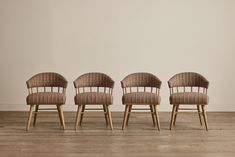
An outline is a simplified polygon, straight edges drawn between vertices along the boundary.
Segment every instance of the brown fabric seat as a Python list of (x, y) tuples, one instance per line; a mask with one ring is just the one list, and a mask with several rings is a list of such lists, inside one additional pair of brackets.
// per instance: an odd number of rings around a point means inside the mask
[(208, 104), (209, 98), (207, 94), (192, 92), (187, 92), (185, 93), (174, 93), (170, 95), (170, 103), (173, 104), (199, 104), (203, 105)]
[(92, 92), (87, 92), (85, 93), (80, 93), (75, 96), (74, 101), (75, 99), (75, 104), (103, 104), (108, 105), (113, 103), (113, 98), (111, 94), (104, 93)]
[(65, 94), (61, 93), (44, 92), (40, 92), (38, 93), (33, 93), (28, 95), (26, 99), (27, 100), (27, 104), (29, 105), (34, 104), (65, 104), (66, 98)]
[(125, 104), (160, 104), (160, 100), (161, 100), (160, 96), (155, 93), (145, 92), (135, 92), (131, 93), (128, 93), (123, 95), (122, 98), (122, 103)]

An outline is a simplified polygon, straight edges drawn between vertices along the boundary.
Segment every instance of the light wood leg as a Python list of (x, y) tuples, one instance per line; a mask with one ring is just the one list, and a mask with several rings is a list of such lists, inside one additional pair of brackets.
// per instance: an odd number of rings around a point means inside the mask
[(103, 105), (104, 114), (106, 123), (106, 125), (110, 124), (108, 122), (108, 114), (106, 108), (106, 107), (107, 106)]
[(132, 108), (132, 105), (130, 105), (128, 112), (126, 125), (127, 127), (129, 120)]
[(36, 105), (34, 116), (34, 119), (33, 126), (36, 126), (36, 121), (39, 107), (39, 105)]
[(178, 113), (179, 105), (176, 105), (176, 110), (174, 120), (174, 124), (173, 122), (174, 126), (176, 124), (176, 120)]
[(82, 110), (80, 120), (81, 121), (79, 122), (81, 127), (82, 123), (82, 122), (85, 110), (85, 105), (82, 105)]
[(28, 118), (28, 122), (27, 126), (26, 131), (28, 131), (30, 126), (32, 116), (34, 107), (34, 105), (30, 105), (29, 115)]
[(208, 131), (208, 127), (207, 116), (205, 109), (205, 105), (202, 105), (202, 111), (204, 119), (205, 127), (206, 127), (206, 131)]
[(112, 117), (111, 116), (110, 105), (107, 105), (106, 109), (108, 114), (109, 122), (111, 131), (112, 130), (113, 130)]
[(125, 105), (125, 109), (123, 121), (122, 128), (122, 130), (124, 130), (126, 125), (127, 117), (129, 109), (129, 105)]
[(59, 105), (59, 108), (58, 106), (60, 114), (62, 122), (63, 128), (65, 131), (65, 124), (63, 110), (62, 109), (62, 105)]
[(201, 112), (201, 105), (197, 105), (198, 114), (200, 122), (200, 125), (202, 125)]
[(154, 116), (155, 116), (153, 105), (149, 105), (150, 109), (153, 122), (154, 126), (156, 126), (156, 120)]
[(171, 119), (170, 130), (171, 130), (173, 125), (175, 114), (176, 109), (176, 105), (173, 105)]
[(160, 124), (159, 117), (157, 109), (157, 105), (154, 105), (153, 107), (156, 119), (157, 123), (158, 130), (160, 131)]
[(80, 122), (81, 115), (82, 105), (78, 105), (76, 117), (75, 128), (75, 130), (77, 130), (78, 124), (79, 120)]
[(60, 112), (59, 105), (57, 105), (57, 109), (60, 121), (61, 126), (63, 126), (62, 118)]

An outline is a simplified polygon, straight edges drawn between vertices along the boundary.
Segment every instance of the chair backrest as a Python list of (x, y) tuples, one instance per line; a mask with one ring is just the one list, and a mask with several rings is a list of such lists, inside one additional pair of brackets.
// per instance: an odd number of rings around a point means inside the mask
[(161, 84), (160, 78), (159, 80), (155, 75), (148, 73), (138, 72), (140, 73), (134, 73), (130, 74), (124, 78), (121, 82), (121, 84), (122, 88), (131, 87), (152, 87), (159, 88), (160, 90)]
[(41, 87), (58, 87), (67, 88), (67, 80), (61, 75), (57, 73), (49, 72), (45, 72), (43, 73), (39, 73), (30, 78), (26, 83), (28, 88)]
[(202, 87), (208, 89), (209, 83), (209, 82), (206, 78), (199, 74), (194, 72), (182, 72), (184, 73), (179, 73), (173, 76), (168, 82), (169, 88), (178, 87)]
[(75, 88), (88, 87), (104, 87), (113, 88), (114, 86), (114, 81), (107, 75), (103, 73), (93, 72), (91, 73), (87, 73), (80, 76), (74, 81), (74, 86)]

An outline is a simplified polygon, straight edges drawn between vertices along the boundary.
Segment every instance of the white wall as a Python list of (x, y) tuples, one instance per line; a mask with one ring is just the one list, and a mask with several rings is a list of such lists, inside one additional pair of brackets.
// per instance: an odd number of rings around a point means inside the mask
[(235, 111), (234, 95), (235, 83), (235, 4), (235, 0), (0, 0), (0, 79), (0, 110), (29, 110), (24, 101), (27, 94), (25, 81), (38, 72), (51, 71), (60, 73), (66, 77), (69, 83), (65, 110), (75, 110), (73, 103), (74, 91), (72, 81), (78, 76), (87, 72), (98, 71), (106, 73), (116, 81), (114, 93), (114, 101), (113, 110), (122, 110), (120, 80), (130, 73), (142, 71), (150, 72), (158, 76), (163, 82), (161, 94), (163, 99), (159, 111), (169, 111), (171, 107), (168, 102), (169, 90), (167, 84), (168, 79), (176, 73), (184, 71), (193, 71), (203, 74), (210, 82), (209, 92), (210, 98), (209, 111)]

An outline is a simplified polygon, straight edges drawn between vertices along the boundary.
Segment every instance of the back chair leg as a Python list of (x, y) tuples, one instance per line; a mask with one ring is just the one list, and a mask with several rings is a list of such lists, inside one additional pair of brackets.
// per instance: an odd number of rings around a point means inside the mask
[(126, 124), (127, 127), (129, 120), (132, 108), (132, 105), (130, 105), (128, 112)]
[(112, 130), (113, 130), (112, 117), (111, 116), (110, 105), (107, 105), (106, 109), (108, 114), (109, 122), (111, 131)]
[(201, 112), (202, 114), (201, 109), (201, 105), (198, 104), (197, 107), (199, 119), (200, 121), (200, 125), (202, 125)]
[(63, 126), (62, 117), (61, 117), (59, 105), (55, 105), (57, 106), (57, 109), (60, 121), (61, 126)]
[(28, 122), (26, 130), (27, 132), (29, 130), (32, 116), (33, 113), (34, 105), (30, 105), (29, 115), (28, 118)]
[(157, 105), (154, 105), (153, 107), (156, 120), (158, 129), (160, 132), (160, 124), (159, 117), (157, 109)]
[(172, 128), (175, 116), (176, 109), (176, 105), (174, 103), (173, 105), (171, 118), (170, 131)]
[(36, 126), (36, 121), (39, 107), (39, 105), (36, 105), (34, 116), (34, 119), (33, 126)]
[(206, 127), (206, 131), (208, 131), (208, 127), (207, 116), (205, 109), (205, 105), (202, 105), (202, 111), (204, 119), (205, 127)]
[(156, 120), (154, 116), (155, 116), (153, 105), (149, 105), (150, 109), (153, 122), (154, 126), (156, 126)]
[(130, 105), (125, 105), (125, 109), (123, 121), (122, 128), (122, 130), (124, 130), (126, 125), (127, 117)]
[(79, 122), (81, 117), (82, 105), (78, 105), (76, 117), (75, 128), (76, 131), (77, 129), (78, 125), (78, 121)]
[(82, 123), (82, 122), (85, 110), (85, 105), (83, 105), (82, 108), (81, 116), (80, 119), (80, 123), (79, 121), (81, 127)]
[(179, 104), (177, 105), (176, 106), (176, 110), (173, 124), (174, 126), (176, 124), (176, 120), (178, 113), (179, 108)]
[(59, 110), (62, 121), (63, 128), (65, 131), (65, 125), (64, 116), (62, 108), (62, 105), (59, 105)]
[(106, 123), (106, 125), (110, 124), (108, 122), (108, 114), (106, 108), (106, 107), (107, 106), (103, 105), (104, 114)]

